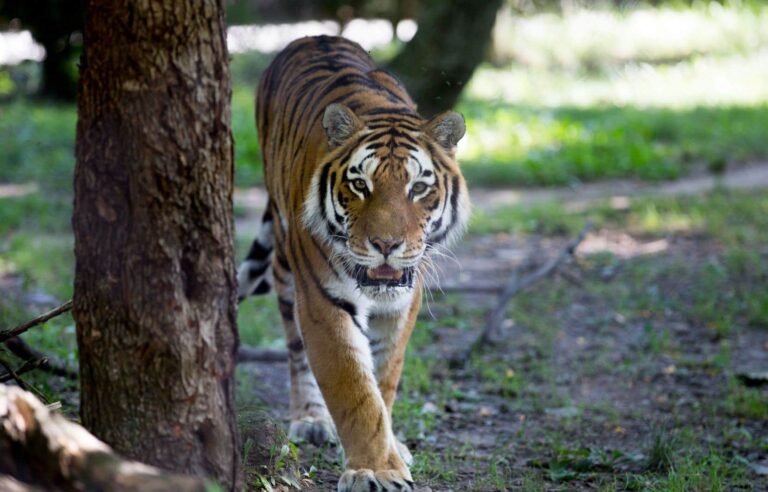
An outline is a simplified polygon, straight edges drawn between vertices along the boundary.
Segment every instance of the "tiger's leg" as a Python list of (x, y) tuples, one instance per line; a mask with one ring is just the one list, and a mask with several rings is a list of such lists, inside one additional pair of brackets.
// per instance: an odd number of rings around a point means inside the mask
[(289, 438), (293, 441), (306, 441), (318, 446), (328, 441), (336, 441), (334, 426), (317, 383), (309, 365), (304, 345), (295, 316), (294, 305), (295, 301), (293, 277), (279, 245), (273, 268), (279, 308), (283, 323), (288, 351), (291, 393), (290, 398), (290, 415)]
[(238, 281), (238, 301), (242, 301), (248, 296), (268, 293), (271, 289), (272, 281), (270, 268), (272, 261), (274, 244), (273, 209), (270, 201), (263, 215), (259, 231), (254, 240), (245, 259), (238, 269), (237, 277)]
[(335, 424), (346, 455), (346, 470), (338, 482), (338, 492), (368, 492), (372, 490), (413, 490), (410, 472), (398, 451), (396, 442), (392, 434), (389, 413), (376, 381), (368, 340), (358, 325), (366, 321), (355, 315), (355, 308), (344, 301), (335, 299), (312, 278), (304, 277), (297, 284), (297, 312), (309, 360)]
[[(406, 348), (414, 327), (421, 303), (421, 289), (416, 288), (411, 303), (404, 312), (389, 313), (372, 316), (369, 322), (368, 337), (373, 358), (377, 382), (389, 414), (390, 421), (392, 421), (392, 410), (403, 366)], [(405, 445), (396, 440), (401, 457), (408, 465), (412, 464), (412, 455)]]

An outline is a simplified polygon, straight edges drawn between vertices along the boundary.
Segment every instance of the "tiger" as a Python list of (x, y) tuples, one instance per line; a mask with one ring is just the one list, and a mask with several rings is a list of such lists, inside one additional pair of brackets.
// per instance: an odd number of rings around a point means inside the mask
[(259, 80), (256, 101), (256, 125), (263, 158), (264, 181), (269, 196), (259, 232), (238, 271), (239, 300), (275, 289), (287, 346), (290, 377), (290, 439), (318, 444), (339, 439), (343, 449), (345, 469), (336, 486), (339, 492), (386, 490), (412, 491), (415, 487), (409, 468), (413, 460), (408, 448), (397, 440), (392, 428), (392, 412), (407, 346), (420, 308), (429, 258), (464, 233), (469, 213), (468, 189), (455, 157), (457, 143), (465, 135), (465, 119), (457, 112), (447, 111), (427, 120), (420, 116), (413, 101), (397, 78), (376, 66), (370, 56), (357, 44), (342, 37), (318, 36), (295, 40), (275, 57)]

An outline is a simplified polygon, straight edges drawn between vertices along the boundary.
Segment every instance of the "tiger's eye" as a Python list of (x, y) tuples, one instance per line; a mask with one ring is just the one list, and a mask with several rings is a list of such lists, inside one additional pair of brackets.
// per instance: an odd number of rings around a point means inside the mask
[(356, 190), (361, 192), (367, 190), (367, 185), (365, 180), (361, 179), (356, 179), (352, 181), (352, 187)]
[(415, 195), (417, 195), (422, 193), (427, 190), (427, 186), (425, 183), (421, 182), (417, 182), (412, 185), (411, 192)]

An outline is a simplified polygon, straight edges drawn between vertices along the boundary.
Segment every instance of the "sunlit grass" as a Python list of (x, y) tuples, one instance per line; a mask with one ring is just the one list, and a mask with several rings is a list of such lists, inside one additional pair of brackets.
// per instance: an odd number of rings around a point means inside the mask
[(459, 108), (467, 118), (468, 135), (459, 148), (459, 157), (471, 184), (561, 185), (613, 177), (635, 177), (648, 180), (675, 179), (694, 169), (765, 158), (768, 151), (762, 129), (768, 125), (768, 27), (768, 9), (712, 5), (689, 10), (653, 9), (620, 12), (580, 10), (562, 17), (548, 14), (510, 19), (502, 15), (495, 33), (496, 58), (505, 60), (502, 65), (481, 67), (472, 78)]
[(634, 177), (649, 180), (676, 179), (691, 169), (721, 167), (730, 164), (765, 158), (768, 153), (763, 129), (768, 125), (768, 102), (754, 106), (699, 107), (690, 109), (640, 108), (611, 106), (546, 108), (493, 101), (465, 99), (459, 107), (467, 119), (467, 142), (459, 148), (459, 158), (464, 172), (471, 184), (494, 185), (561, 185), (607, 178)]
[(739, 52), (744, 53), (768, 45), (768, 9), (761, 1), (694, 2), (687, 8), (665, 5), (657, 7), (644, 6), (638, 2), (626, 2), (623, 9), (609, 9), (604, 2), (575, 2), (560, 15), (552, 13), (538, 13), (530, 15), (513, 14), (509, 7), (504, 8), (498, 18), (493, 38), (494, 60), (498, 63), (512, 62), (533, 67), (561, 67), (571, 70), (594, 70), (631, 61), (659, 63), (683, 59), (699, 54), (714, 55)]
[(647, 202), (641, 206), (635, 211), (630, 219), (631, 223), (638, 229), (648, 234), (660, 234), (676, 232), (681, 232), (701, 230), (706, 224), (706, 219), (702, 216), (703, 211), (697, 208), (682, 210), (674, 206), (661, 208), (652, 202)]
[(527, 67), (517, 65), (495, 68), (490, 65), (482, 65), (467, 87), (467, 97), (518, 104), (549, 107), (570, 106), (583, 107), (606, 105), (644, 107), (687, 108), (702, 105), (750, 105), (768, 101), (768, 88), (764, 82), (768, 73), (768, 46), (754, 52), (717, 56), (698, 55), (686, 60), (656, 65), (634, 62), (610, 68), (600, 72), (584, 73), (564, 69)]

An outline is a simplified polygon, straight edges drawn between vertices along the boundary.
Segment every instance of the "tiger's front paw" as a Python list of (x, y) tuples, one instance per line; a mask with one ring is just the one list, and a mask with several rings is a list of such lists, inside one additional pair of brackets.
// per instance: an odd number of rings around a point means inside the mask
[(369, 469), (360, 469), (358, 470), (346, 470), (342, 475), (338, 483), (338, 492), (370, 492), (377, 491), (382, 492), (389, 491), (414, 492), (414, 483), (400, 472), (395, 470), (384, 470), (375, 472)]
[(337, 438), (335, 428), (332, 422), (329, 418), (317, 417), (305, 417), (299, 420), (292, 420), (289, 429), (289, 439), (294, 442), (309, 442), (316, 446), (320, 446), (326, 443), (337, 443)]

